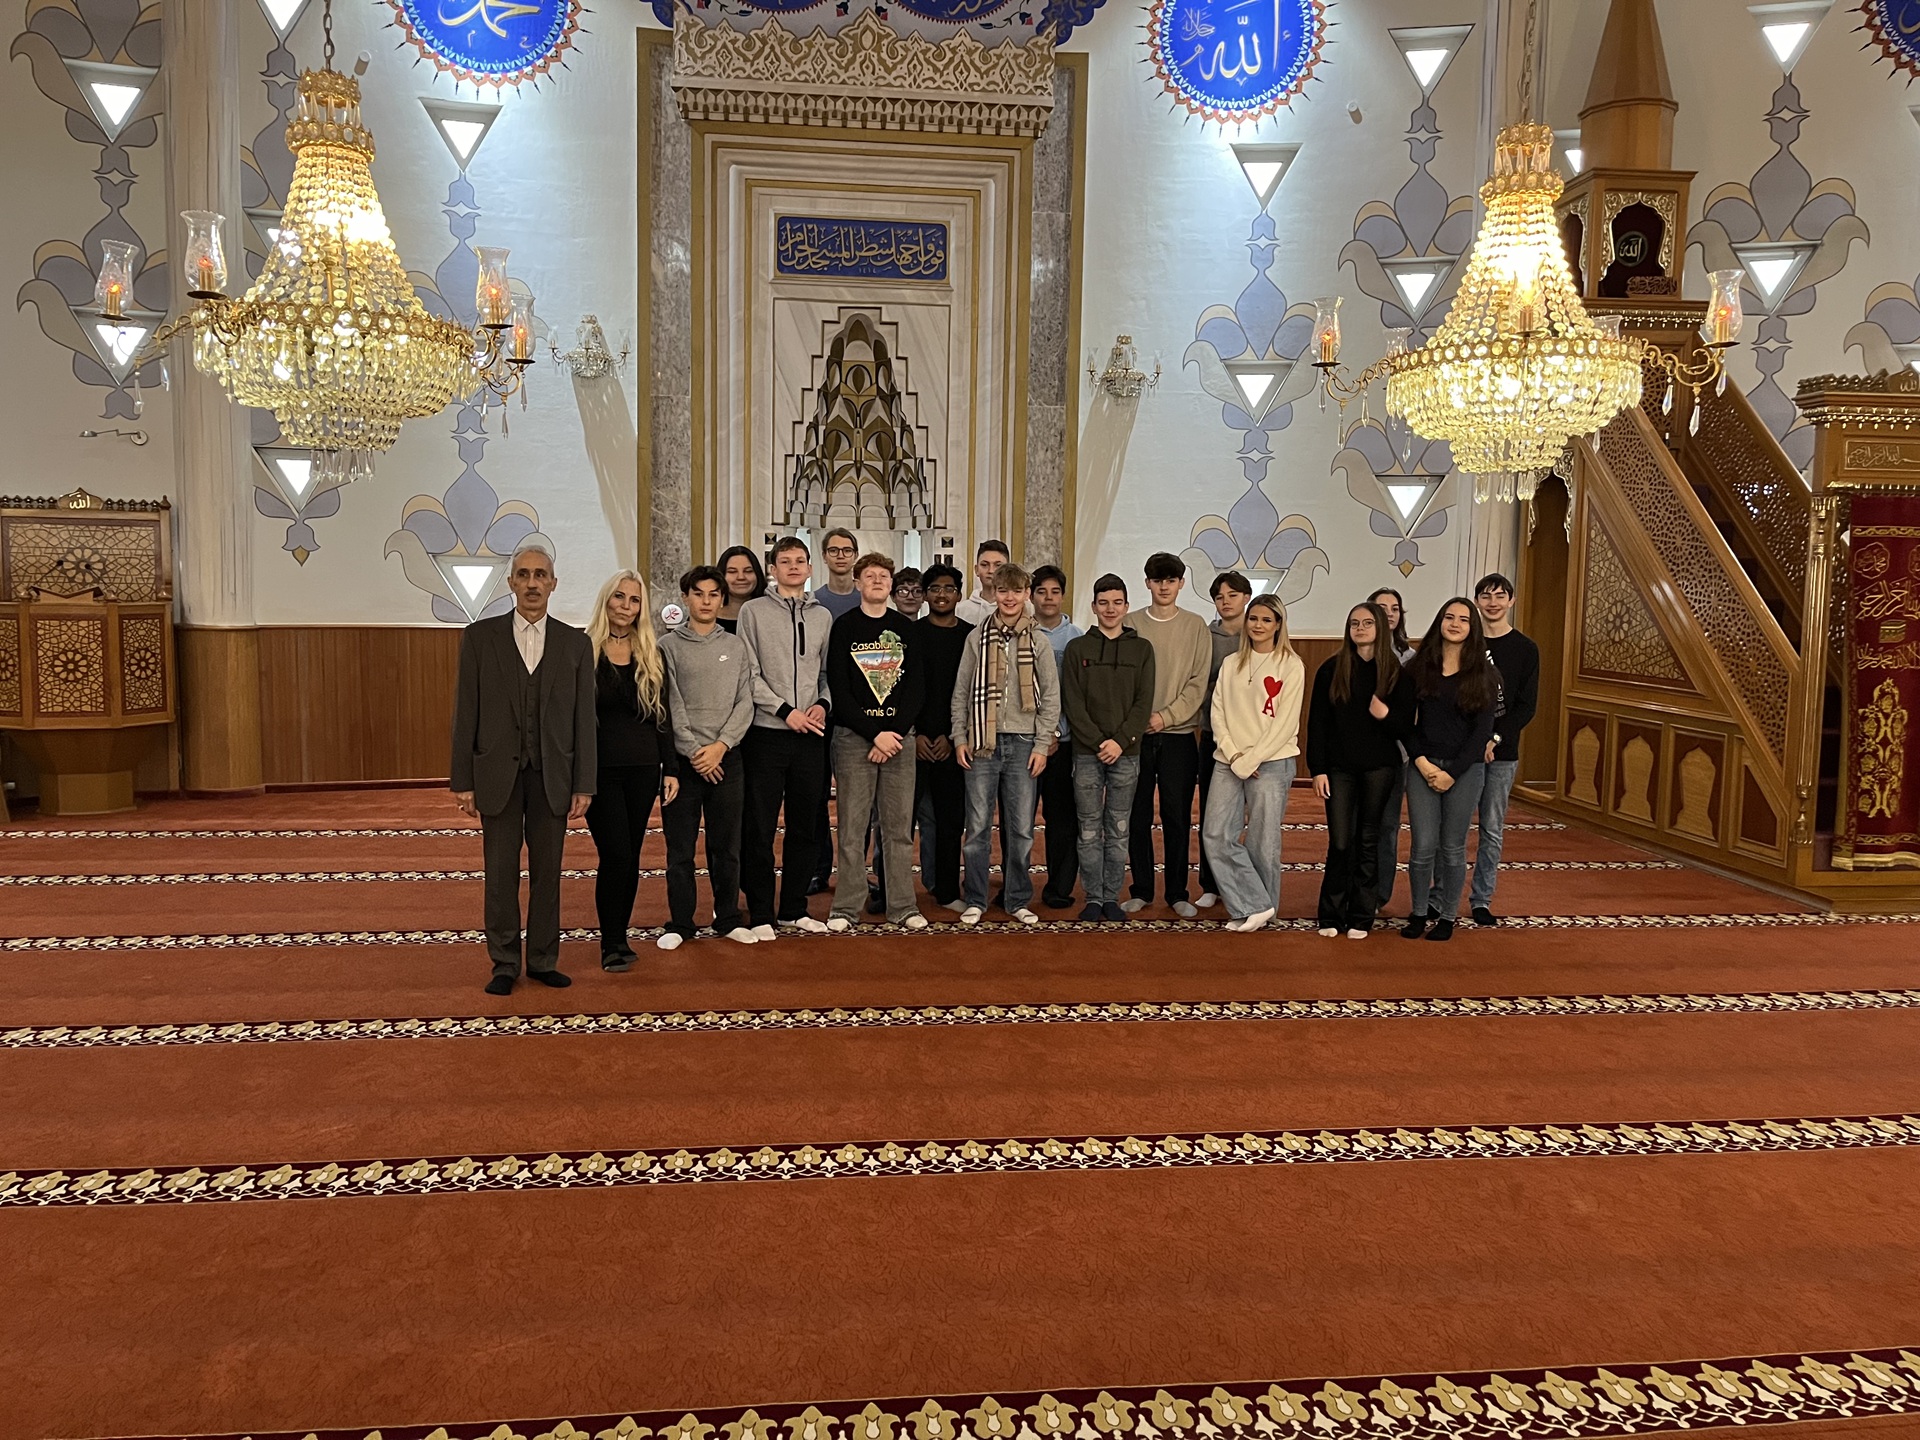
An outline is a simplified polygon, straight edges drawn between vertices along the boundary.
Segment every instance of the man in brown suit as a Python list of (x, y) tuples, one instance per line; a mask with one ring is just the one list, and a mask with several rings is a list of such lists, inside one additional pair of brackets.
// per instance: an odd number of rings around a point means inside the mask
[(553, 988), (567, 987), (571, 979), (559, 970), (560, 885), (566, 829), (584, 816), (597, 778), (597, 729), (592, 646), (584, 632), (547, 615), (547, 605), (558, 580), (552, 555), (541, 543), (519, 549), (510, 561), (508, 584), (517, 602), (513, 611), (474, 622), (463, 633), (452, 737), (450, 784), (459, 810), (482, 821), (485, 875), (485, 929), (493, 970), (486, 993), (503, 996), (511, 993), (522, 966), (522, 927), (519, 894), (520, 853), (525, 846), (530, 883), (525, 929), (525, 967), (530, 977)]

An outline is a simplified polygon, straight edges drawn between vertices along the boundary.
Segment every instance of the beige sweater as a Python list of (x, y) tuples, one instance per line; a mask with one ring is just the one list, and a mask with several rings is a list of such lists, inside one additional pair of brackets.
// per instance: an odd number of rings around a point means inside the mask
[(1143, 609), (1128, 616), (1133, 628), (1152, 645), (1155, 657), (1155, 684), (1152, 710), (1164, 716), (1164, 733), (1191, 733), (1199, 729), (1212, 659), (1212, 640), (1205, 624), (1196, 614), (1183, 610), (1164, 622)]
[(1298, 755), (1298, 735), (1305, 685), (1304, 665), (1296, 654), (1240, 652), (1224, 661), (1215, 687), (1211, 718), (1217, 753), (1241, 779), (1249, 778), (1262, 764)]

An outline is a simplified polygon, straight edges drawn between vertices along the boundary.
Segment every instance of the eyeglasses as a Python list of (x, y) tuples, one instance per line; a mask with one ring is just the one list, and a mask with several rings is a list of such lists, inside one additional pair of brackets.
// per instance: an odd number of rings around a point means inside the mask
[(825, 548), (823, 553), (829, 556), (842, 557), (853, 557), (857, 552), (854, 547), (830, 546)]
[(928, 595), (941, 594), (958, 595), (959, 587), (950, 581), (942, 581), (926, 587), (924, 594)]

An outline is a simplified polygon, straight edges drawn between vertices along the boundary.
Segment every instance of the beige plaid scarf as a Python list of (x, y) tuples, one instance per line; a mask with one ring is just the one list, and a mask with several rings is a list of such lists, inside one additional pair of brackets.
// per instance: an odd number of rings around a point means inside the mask
[(1037, 709), (1037, 691), (1034, 670), (1034, 617), (1025, 614), (1011, 626), (1003, 625), (997, 610), (980, 624), (982, 661), (975, 674), (972, 702), (975, 749), (990, 750), (996, 745), (999, 715), (1006, 684), (1006, 662), (1009, 649), (1014, 650), (1020, 699), (1024, 710)]

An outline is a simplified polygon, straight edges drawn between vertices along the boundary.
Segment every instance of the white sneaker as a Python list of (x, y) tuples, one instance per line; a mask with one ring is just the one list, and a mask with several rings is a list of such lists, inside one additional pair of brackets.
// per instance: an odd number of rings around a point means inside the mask
[(959, 923), (964, 926), (973, 926), (978, 924), (983, 915), (983, 908), (979, 906), (969, 905), (960, 912)]
[(751, 928), (750, 932), (755, 942), (772, 942), (778, 937), (773, 924), (762, 924)]
[(1174, 903), (1172, 907), (1176, 914), (1184, 918), (1194, 918), (1198, 913), (1196, 906), (1190, 902), (1183, 900)]
[(1036, 925), (1040, 923), (1040, 917), (1030, 908), (1022, 907), (1012, 912), (1013, 918), (1025, 925)]
[(1272, 909), (1266, 909), (1238, 921), (1229, 921), (1227, 928), (1242, 933), (1251, 933), (1264, 927), (1274, 918), (1276, 912)]
[(1219, 902), (1216, 892), (1205, 891), (1198, 896), (1195, 903), (1198, 909), (1209, 909)]
[(1124, 901), (1120, 902), (1123, 913), (1134, 914), (1145, 908), (1148, 902), (1135, 897), (1131, 897)]
[(902, 928), (911, 931), (920, 931), (929, 928), (929, 922), (924, 915), (917, 912), (906, 917), (901, 923)]
[(1337, 928), (1331, 927), (1320, 928), (1317, 933), (1322, 938), (1337, 938), (1341, 932)]
[(1346, 934), (1347, 939), (1357, 941), (1364, 941), (1370, 937), (1370, 931), (1363, 929), (1349, 929)]
[(752, 930), (745, 927), (736, 927), (725, 934), (725, 938), (736, 943), (751, 945), (757, 943), (758, 938)]
[(677, 932), (667, 931), (660, 935), (656, 941), (656, 947), (663, 951), (670, 951), (678, 948), (683, 942), (684, 937)]
[(829, 925), (809, 915), (804, 915), (792, 920), (781, 922), (782, 927), (810, 934), (821, 934), (828, 933)]
[(852, 928), (853, 922), (844, 916), (834, 915), (825, 924), (826, 930), (832, 933), (846, 933)]

